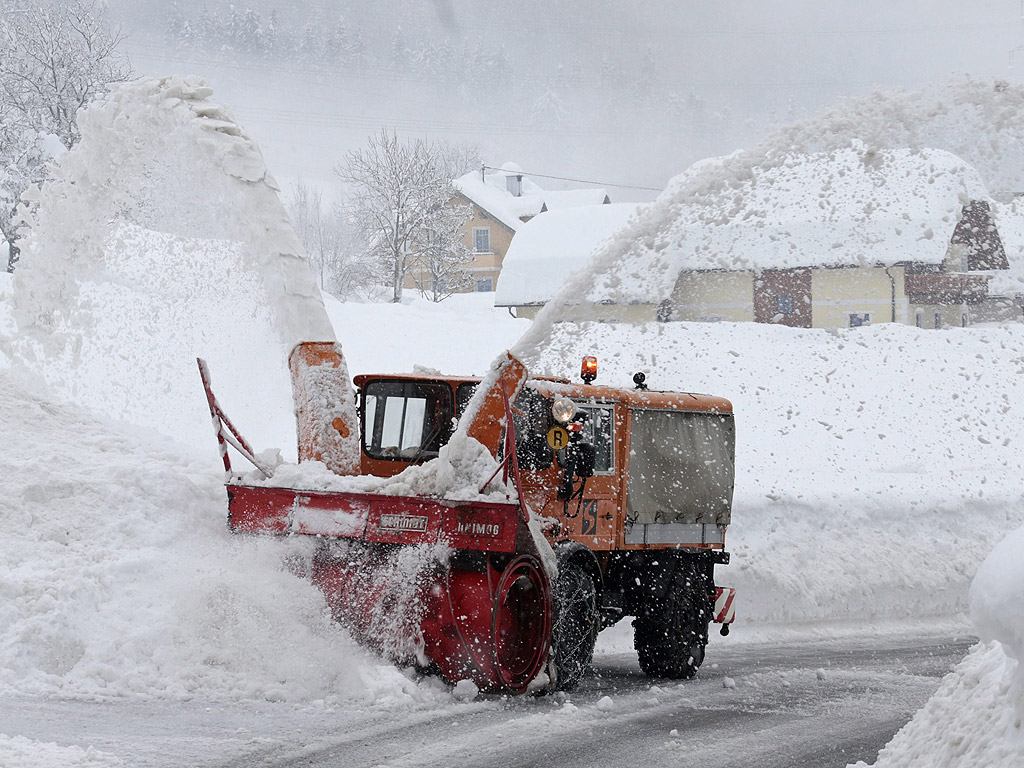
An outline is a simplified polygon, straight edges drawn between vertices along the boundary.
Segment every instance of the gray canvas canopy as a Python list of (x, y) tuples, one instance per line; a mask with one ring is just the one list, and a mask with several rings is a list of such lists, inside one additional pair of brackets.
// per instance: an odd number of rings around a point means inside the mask
[(734, 480), (735, 432), (732, 414), (640, 409), (633, 411), (626, 506), (628, 519), (638, 524), (700, 523), (726, 525), (730, 522)]

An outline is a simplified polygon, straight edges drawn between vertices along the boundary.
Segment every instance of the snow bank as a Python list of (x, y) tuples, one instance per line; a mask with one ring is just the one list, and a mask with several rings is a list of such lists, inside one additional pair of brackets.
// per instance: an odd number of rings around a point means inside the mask
[(90, 747), (86, 749), (76, 746), (63, 747), (53, 743), (45, 743), (21, 737), (10, 737), (0, 734), (0, 765), (22, 768), (51, 768), (58, 765), (64, 768), (122, 768), (126, 765), (119, 757)]
[(598, 383), (629, 387), (634, 371), (643, 370), (652, 389), (706, 392), (731, 399), (737, 421), (737, 468), (733, 520), (726, 539), (734, 563), (720, 572), (724, 582), (739, 588), (737, 632), (751, 622), (859, 621), (950, 616), (966, 612), (969, 581), (995, 542), (1024, 521), (1024, 491), (1019, 480), (1024, 470), (1024, 423), (1012, 417), (1014, 404), (1024, 399), (1024, 326), (982, 327), (935, 332), (888, 324), (840, 331), (786, 329), (767, 325), (666, 323), (643, 326), (561, 323), (529, 362), (534, 372), (576, 378), (581, 355), (596, 354), (601, 364)]
[(1020, 665), (1024, 648), (1024, 544), (1024, 528), (1019, 528), (996, 546), (980, 568), (971, 586), (971, 611), (972, 619), (982, 640), (944, 681), (933, 697), (879, 754), (875, 768), (945, 768), (1015, 768), (1024, 762), (1024, 670)]
[[(932, 698), (878, 755), (874, 768), (1018, 768), (1024, 761), (1024, 740), (1021, 733), (1021, 714), (1012, 704), (1020, 701), (1011, 691), (1010, 679), (1017, 671), (1017, 662), (1007, 658), (998, 643), (983, 643), (974, 647), (966, 658), (945, 678)], [(867, 768), (867, 764), (859, 762), (852, 768)]]
[(231, 537), (224, 524), (225, 500), (217, 468), (185, 459), (142, 432), (99, 419), (78, 407), (59, 403), (0, 372), (0, 430), (7, 440), (0, 462), (0, 523), (6, 532), (0, 546), (0, 690), (78, 696), (258, 697), (273, 700), (370, 699), (382, 692), (404, 696), (393, 684), (381, 685), (377, 665), (332, 622), (320, 595), (307, 581), (281, 567), (283, 546), (298, 571), (311, 554), (302, 543)]

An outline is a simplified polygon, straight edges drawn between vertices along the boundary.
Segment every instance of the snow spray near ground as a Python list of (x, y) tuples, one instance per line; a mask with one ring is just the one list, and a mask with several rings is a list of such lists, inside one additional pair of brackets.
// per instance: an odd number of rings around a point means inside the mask
[(294, 429), (285, 359), (290, 338), (329, 340), (334, 334), (256, 148), (217, 106), (199, 81), (170, 79), (127, 84), (81, 115), (82, 142), (62, 159), (54, 180), (45, 184), (30, 215), (33, 224), (14, 283), (5, 276), (0, 293), (0, 432), (6, 441), (0, 464), (0, 523), (6, 532), (0, 550), (0, 690), (71, 696), (155, 696), (318, 701), (415, 702), (433, 696), (355, 645), (331, 619), (319, 593), (301, 576), (313, 544), (232, 537), (226, 530), (222, 473), (195, 362), (196, 355), (210, 357), (218, 394), (255, 443), (294, 450)]
[(219, 475), (203, 462), (186, 460), (140, 431), (116, 425), (76, 407), (58, 403), (0, 371), (0, 429), (7, 443), (0, 459), (0, 523), (7, 533), (0, 543), (0, 690), (85, 696), (254, 697), (285, 700), (404, 698), (408, 680), (388, 681), (392, 674), (355, 646), (330, 617), (319, 594), (307, 581), (281, 568), (283, 546), (299, 564), (310, 555), (299, 542), (283, 543), (267, 539), (232, 537), (223, 525), (225, 501)]

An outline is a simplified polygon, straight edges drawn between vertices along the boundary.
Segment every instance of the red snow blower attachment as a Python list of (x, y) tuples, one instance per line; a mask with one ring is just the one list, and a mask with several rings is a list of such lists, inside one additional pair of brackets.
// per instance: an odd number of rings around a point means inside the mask
[[(199, 363), (228, 478), (229, 525), (237, 533), (314, 536), (318, 542), (309, 573), (336, 615), (360, 641), (394, 660), (437, 669), (452, 683), (468, 678), (487, 691), (523, 692), (544, 669), (552, 686), (571, 689), (590, 668), (597, 632), (631, 615), (640, 669), (652, 677), (690, 678), (702, 663), (713, 622), (726, 634), (735, 617), (735, 589), (716, 583), (716, 567), (730, 562), (724, 539), (730, 522), (735, 470), (735, 427), (731, 402), (721, 397), (648, 388), (645, 372), (635, 374), (636, 389), (596, 385), (597, 359), (584, 357), (580, 383), (556, 378), (528, 378), (524, 365), (509, 353), (484, 380), (428, 373), (356, 375), (357, 402), (337, 343), (302, 343), (290, 355), (298, 438), (298, 464), (272, 468), (238, 433), (213, 396), (205, 363)], [(234, 447), (258, 469), (247, 477), (232, 475), (228, 447)]]
[[(457, 489), (462, 500), (408, 494), (410, 485), (386, 482), (411, 464), (388, 459), (411, 449), (424, 454), (431, 446), (431, 434), (452, 425), (431, 417), (429, 406), (453, 402), (455, 393), (438, 387), (386, 387), (361, 414), (372, 433), (363, 441), (341, 348), (335, 343), (301, 343), (294, 349), (289, 359), (297, 417), (300, 463), (287, 474), (294, 482), (275, 482), (273, 468), (261, 461), (224, 413), (212, 391), (206, 362), (197, 360), (226, 469), (230, 529), (236, 533), (315, 536), (319, 541), (309, 574), (335, 613), (358, 640), (397, 662), (436, 667), (451, 684), (468, 678), (483, 690), (522, 693), (547, 662), (552, 622), (551, 590), (537, 546), (528, 527), (529, 514), (516, 498), (495, 499), (482, 493), (501, 472), (504, 483), (519, 486), (511, 402), (526, 381), (526, 369), (510, 355), (467, 426), (467, 434), (502, 456), (494, 476), (477, 480), (480, 493)], [(228, 444), (253, 463), (262, 479), (243, 479), (231, 472)], [(305, 483), (303, 468), (321, 461), (334, 475), (317, 468)], [(369, 476), (379, 478), (373, 493), (356, 484)], [(374, 456), (361, 448), (374, 441), (387, 443)]]

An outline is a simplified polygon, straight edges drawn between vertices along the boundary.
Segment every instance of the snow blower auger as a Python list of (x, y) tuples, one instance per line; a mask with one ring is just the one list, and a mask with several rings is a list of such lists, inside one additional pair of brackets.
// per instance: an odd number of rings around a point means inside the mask
[[(212, 392), (206, 363), (198, 362), (228, 476), (229, 526), (236, 533), (317, 536), (322, 540), (312, 563), (311, 580), (322, 590), (336, 617), (347, 625), (358, 640), (398, 662), (412, 662), (437, 669), (451, 684), (469, 678), (482, 690), (522, 693), (547, 661), (553, 610), (549, 580), (528, 525), (528, 513), (517, 501), (459, 500), (390, 494), (385, 490), (373, 493), (312, 487), (285, 487), (241, 482), (232, 476), (227, 444), (236, 448), (270, 483), (274, 470), (259, 459), (222, 410)], [(302, 343), (290, 355), (298, 428), (300, 461), (320, 460), (338, 476), (366, 474), (388, 477), (405, 468), (409, 462), (360, 469), (358, 441), (352, 452), (352, 438), (358, 433), (348, 376), (338, 345), (331, 343)], [(521, 362), (509, 356), (489, 396), (483, 402), (469, 430), (470, 436), (494, 446), (500, 443), (510, 410), (508, 392), (518, 392), (527, 376)], [(512, 429), (508, 429), (502, 447), (503, 459), (493, 477), (482, 479), (480, 493), (500, 474), (507, 485), (518, 472)], [(451, 426), (436, 420), (430, 446), (417, 445), (418, 460), (438, 454), (440, 431)], [(413, 419), (405, 402), (397, 434), (406, 435)]]
[[(509, 353), (486, 379), (421, 374), (356, 376), (357, 407), (338, 344), (300, 343), (290, 354), (299, 441), (299, 465), (267, 466), (231, 424), (212, 395), (205, 363), (198, 361), (228, 477), (229, 525), (234, 532), (319, 537), (309, 576), (356, 638), (393, 660), (438, 670), (452, 684), (468, 678), (483, 690), (521, 693), (545, 672), (551, 687), (571, 689), (589, 669), (598, 631), (631, 615), (641, 670), (653, 677), (691, 678), (703, 661), (711, 622), (727, 634), (734, 617), (735, 589), (715, 584), (715, 566), (730, 562), (724, 547), (733, 496), (735, 433), (731, 403), (713, 396), (649, 390), (642, 372), (634, 376), (635, 389), (596, 386), (597, 360), (584, 357), (581, 384), (562, 379), (529, 379), (524, 365)], [(255, 465), (262, 478), (233, 476), (227, 451), (229, 444)]]

